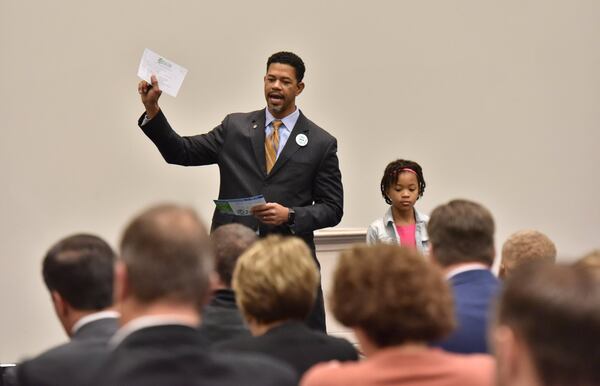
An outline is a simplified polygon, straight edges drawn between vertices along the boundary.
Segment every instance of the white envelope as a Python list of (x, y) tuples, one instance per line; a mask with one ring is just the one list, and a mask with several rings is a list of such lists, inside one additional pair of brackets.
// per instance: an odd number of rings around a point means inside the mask
[(137, 76), (151, 84), (151, 75), (156, 75), (160, 89), (169, 95), (176, 97), (180, 89), (188, 70), (148, 49), (145, 49), (141, 59)]

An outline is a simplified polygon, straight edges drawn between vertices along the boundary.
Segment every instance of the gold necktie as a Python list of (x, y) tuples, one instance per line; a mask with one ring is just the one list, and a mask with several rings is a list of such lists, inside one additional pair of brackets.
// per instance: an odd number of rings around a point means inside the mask
[(279, 135), (278, 130), (282, 124), (282, 120), (276, 120), (272, 122), (273, 130), (269, 136), (265, 138), (265, 146), (266, 168), (268, 174), (273, 167), (276, 161), (277, 156), (277, 152), (279, 145)]

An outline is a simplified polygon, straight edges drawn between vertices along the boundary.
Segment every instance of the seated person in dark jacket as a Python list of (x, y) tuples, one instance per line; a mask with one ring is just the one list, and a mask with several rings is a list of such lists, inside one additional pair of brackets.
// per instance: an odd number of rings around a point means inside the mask
[(288, 363), (294, 367), (300, 376), (311, 367), (318, 363), (331, 360), (345, 361), (358, 359), (357, 352), (351, 343), (343, 339), (329, 336), (321, 332), (309, 329), (303, 322), (313, 306), (319, 275), (316, 265), (309, 249), (301, 239), (293, 237), (269, 236), (258, 241), (239, 258), (233, 276), (233, 285), (239, 306), (254, 337), (239, 338), (214, 345), (217, 349), (257, 352), (265, 353)]
[(435, 208), (430, 217), (427, 228), (430, 242), (430, 254), (432, 261), (442, 268), (452, 290), (453, 294), (457, 327), (450, 336), (438, 344), (444, 349), (451, 352), (468, 354), (473, 353), (489, 353), (487, 335), (492, 305), (497, 296), (501, 284), (491, 270), (495, 258), (494, 241), (495, 224), (491, 212), (479, 203), (461, 199), (456, 199)]
[(17, 380), (19, 385), (77, 385), (89, 381), (98, 366), (99, 359), (108, 351), (107, 343), (118, 327), (117, 313), (109, 309), (113, 304), (113, 284), (115, 253), (105, 241), (94, 235), (78, 234), (61, 240), (49, 249), (43, 262), (43, 278), (50, 294), (56, 314), (66, 333), (70, 338), (69, 342), (49, 350), (35, 358), (24, 362), (17, 367)]
[(250, 333), (236, 305), (235, 294), (231, 287), (231, 281), (234, 268), (238, 258), (245, 251), (257, 240), (257, 233), (245, 225), (235, 223), (220, 226), (210, 235), (215, 261), (216, 281), (213, 286), (213, 293), (210, 303), (204, 307), (202, 315), (202, 323), (200, 327), (201, 334), (210, 344), (240, 336), (250, 336)]
[(162, 205), (148, 209), (132, 221), (123, 234), (115, 279), (115, 294), (121, 313), (121, 327), (110, 341), (112, 350), (95, 378), (96, 385), (113, 386), (289, 386), (297, 384), (297, 376), (291, 367), (266, 356), (211, 352), (200, 335), (197, 328), (201, 319), (199, 304), (208, 297), (210, 275), (212, 271), (212, 260), (206, 228), (193, 210), (173, 205)]

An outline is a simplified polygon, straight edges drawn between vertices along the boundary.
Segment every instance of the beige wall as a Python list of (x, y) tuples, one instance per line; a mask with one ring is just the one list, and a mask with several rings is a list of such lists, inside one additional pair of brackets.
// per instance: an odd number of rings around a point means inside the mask
[(498, 245), (509, 233), (522, 228), (539, 228), (555, 240), (562, 257), (571, 258), (599, 246), (600, 224), (599, 183), (600, 103), (600, 3), (596, 0), (548, 0), (312, 1), (162, 1), (0, 0), (0, 167), (3, 184), (0, 193), (0, 332), (0, 361), (13, 361), (64, 340), (40, 279), (40, 261), (47, 247), (63, 235), (81, 231), (96, 232), (115, 245), (124, 223), (144, 205), (167, 199), (193, 204), (208, 218), (218, 189), (217, 167), (185, 168), (167, 165), (134, 124), (142, 109), (136, 93), (136, 72), (142, 50), (147, 46), (191, 70), (177, 99), (164, 95), (161, 103), (172, 124), (183, 134), (201, 133), (215, 126), (228, 112), (252, 110), (263, 106), (262, 81), (265, 60), (270, 53), (283, 49), (298, 52), (307, 64), (306, 89), (298, 102), (304, 113), (339, 138), (339, 153), (346, 192), (344, 227), (364, 227), (386, 209), (377, 189), (385, 163), (399, 156), (420, 161), (429, 185), (418, 207), (425, 212), (455, 196), (479, 200), (494, 212), (498, 226)]

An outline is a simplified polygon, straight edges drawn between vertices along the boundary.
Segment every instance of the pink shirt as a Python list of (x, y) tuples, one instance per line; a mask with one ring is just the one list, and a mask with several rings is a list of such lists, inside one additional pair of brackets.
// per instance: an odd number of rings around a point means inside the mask
[(491, 356), (482, 354), (468, 355), (449, 353), (436, 348), (429, 349), (418, 352), (407, 352), (393, 347), (380, 350), (362, 362), (330, 362), (317, 365), (308, 371), (302, 379), (300, 386), (494, 386), (495, 362)]
[(396, 225), (396, 230), (400, 238), (400, 245), (413, 248), (416, 248), (416, 223), (411, 225), (407, 225), (403, 226)]

